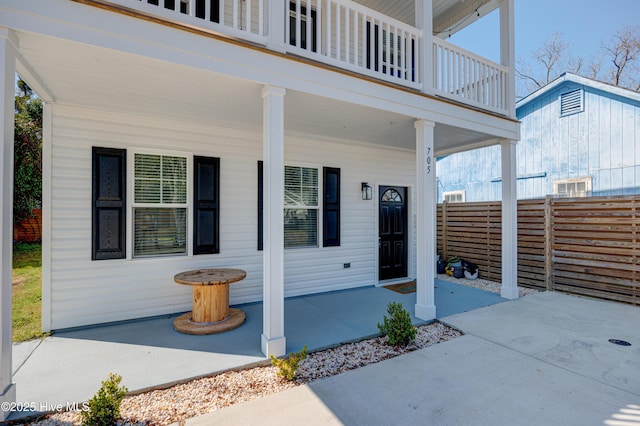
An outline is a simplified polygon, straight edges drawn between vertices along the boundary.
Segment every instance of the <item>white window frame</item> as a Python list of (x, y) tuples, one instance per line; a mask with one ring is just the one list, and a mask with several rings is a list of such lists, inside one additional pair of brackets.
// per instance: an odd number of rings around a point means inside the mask
[(316, 244), (312, 246), (307, 246), (285, 247), (285, 250), (293, 250), (316, 249), (321, 248), (321, 243), (323, 224), (322, 210), (323, 202), (322, 198), (323, 190), (323, 183), (322, 174), (323, 168), (321, 165), (300, 163), (285, 163), (285, 168), (283, 171), (285, 174), (283, 181), (286, 189), (286, 167), (293, 167), (315, 169), (317, 174), (317, 205), (312, 207), (296, 206), (286, 204), (286, 200), (283, 200), (283, 217), (285, 213), (285, 210), (289, 208), (293, 209), (300, 208), (314, 210), (316, 210), (317, 221), (316, 226)]
[[(457, 190), (453, 191), (444, 191), (442, 194), (442, 201), (445, 202), (445, 201), (449, 203), (464, 203), (466, 199), (466, 190)], [(462, 200), (458, 201), (448, 201), (446, 200), (447, 196), (457, 196), (460, 195)]]
[[(560, 198), (571, 198), (586, 197), (590, 196), (592, 189), (592, 179), (591, 175), (586, 177), (577, 178), (561, 179), (557, 179), (553, 181), (553, 195)], [(585, 190), (584, 194), (572, 195), (568, 195), (571, 193), (566, 193), (560, 194), (558, 191), (558, 187), (563, 184), (570, 185), (576, 185), (579, 183), (585, 183)]]
[[(127, 149), (127, 208), (126, 219), (127, 223), (126, 227), (127, 249), (127, 260), (134, 260), (139, 261), (155, 259), (180, 258), (189, 257), (193, 256), (193, 206), (193, 153), (189, 152), (129, 147)], [(134, 211), (136, 207), (158, 207), (158, 204), (140, 203), (135, 203), (135, 154), (145, 154), (178, 157), (185, 157), (187, 167), (186, 176), (186, 204), (162, 204), (161, 207), (174, 208), (186, 208), (186, 252), (178, 254), (162, 254), (138, 257), (134, 257)]]

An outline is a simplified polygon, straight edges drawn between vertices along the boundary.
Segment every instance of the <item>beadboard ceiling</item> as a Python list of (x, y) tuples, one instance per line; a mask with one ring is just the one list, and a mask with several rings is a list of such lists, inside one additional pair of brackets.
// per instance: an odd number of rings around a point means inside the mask
[[(434, 35), (440, 35), (444, 37), (459, 31), (474, 22), (478, 17), (477, 11), (482, 17), (487, 14), (499, 6), (497, 0), (433, 0), (433, 29)], [(389, 16), (399, 20), (410, 25), (415, 25), (415, 2), (420, 0), (355, 0), (356, 2)]]

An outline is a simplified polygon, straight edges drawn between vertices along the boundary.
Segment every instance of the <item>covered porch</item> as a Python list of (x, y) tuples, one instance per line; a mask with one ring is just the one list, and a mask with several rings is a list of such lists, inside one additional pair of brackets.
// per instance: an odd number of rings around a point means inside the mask
[[(407, 189), (406, 273), (399, 278), (417, 280), (417, 291), (404, 306), (416, 317), (426, 321), (444, 315), (435, 287), (435, 155), (492, 144), (502, 144), (504, 196), (503, 255), (503, 298), (517, 298), (515, 262), (515, 142), (518, 138), (518, 123), (501, 115), (349, 73), (257, 49), (238, 48), (237, 44), (122, 14), (110, 13), (78, 2), (52, 0), (41, 10), (30, 3), (10, 1), (0, 7), (0, 47), (2, 87), (3, 178), (1, 188), (3, 242), (11, 236), (13, 91), (16, 70), (44, 100), (43, 158), (43, 331), (183, 312), (191, 307), (191, 291), (175, 285), (171, 279), (177, 272), (206, 267), (235, 267), (247, 270), (247, 279), (230, 290), (232, 305), (259, 301), (257, 321), (241, 327), (241, 343), (252, 345), (249, 353), (240, 353), (243, 365), (271, 354), (280, 355), (300, 344), (319, 347), (333, 342), (311, 344), (297, 337), (295, 327), (305, 325), (304, 336), (311, 335), (314, 323), (296, 323), (290, 297), (380, 284), (378, 198), (363, 199), (360, 184), (368, 182), (377, 190), (386, 184)], [(117, 259), (92, 260), (92, 147), (126, 150), (131, 157), (138, 151), (179, 154), (191, 161), (195, 155), (221, 158), (220, 252), (194, 257), (191, 232), (185, 232), (184, 252), (174, 257), (137, 257), (133, 253), (133, 206), (129, 202), (123, 223), (129, 228), (117, 242), (124, 254)], [(324, 167), (341, 169), (342, 240), (339, 246), (325, 247), (318, 237), (311, 248), (284, 250), (283, 220), (284, 170), (287, 165), (310, 166), (320, 174)], [(2, 252), (2, 358), (0, 380), (2, 400), (15, 400), (13, 380), (28, 389), (30, 381), (21, 377), (20, 362), (11, 363), (11, 247), (4, 245)], [(161, 375), (172, 369), (162, 366), (146, 375), (168, 382), (179, 379)], [(355, 339), (367, 335), (382, 317), (384, 308), (367, 327), (352, 334)], [(264, 189), (264, 216), (258, 225), (258, 186)], [(169, 358), (184, 364), (181, 349), (170, 347)], [(257, 161), (264, 162), (263, 184), (258, 185)], [(106, 346), (91, 350), (96, 357), (109, 352)], [(259, 234), (264, 236), (264, 249), (257, 249)], [(129, 178), (129, 195), (135, 189)], [(63, 359), (60, 365), (74, 365)]]
[[(161, 387), (193, 378), (256, 364), (267, 364), (256, 337), (262, 330), (262, 303), (252, 303), (239, 306), (247, 313), (247, 321), (242, 327), (226, 333), (206, 336), (185, 335), (172, 330), (175, 315), (62, 331), (44, 339), (14, 345), (14, 379), (21, 385), (17, 387), (17, 401), (32, 401), (50, 406), (88, 400), (111, 371), (123, 375), (123, 383), (132, 391)], [(415, 293), (403, 294), (384, 288), (371, 286), (322, 294), (287, 298), (284, 305), (286, 321), (287, 351), (299, 351), (304, 344), (312, 351), (377, 335), (376, 323), (381, 322), (388, 302), (401, 302), (407, 309), (415, 304)], [(499, 295), (437, 279), (435, 289), (435, 296), (440, 318), (506, 301)], [(412, 315), (414, 324), (424, 323)]]

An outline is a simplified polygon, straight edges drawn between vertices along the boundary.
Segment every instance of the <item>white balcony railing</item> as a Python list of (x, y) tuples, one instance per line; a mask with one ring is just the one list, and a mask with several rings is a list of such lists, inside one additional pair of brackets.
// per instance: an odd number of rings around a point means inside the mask
[(103, 1), (137, 11), (149, 16), (157, 17), (168, 21), (175, 22), (195, 28), (202, 29), (261, 44), (267, 44), (267, 33), (265, 22), (266, 0), (103, 0)]
[(419, 80), (418, 56), (422, 31), (349, 0), (292, 0), (289, 4), (289, 17), (286, 21), (287, 51), (326, 63), (392, 82), (396, 82), (410, 87), (421, 88)]
[(507, 86), (508, 68), (490, 61), (438, 38), (434, 37), (433, 42), (434, 90), (436, 94), (495, 112), (504, 113), (508, 111), (510, 99), (507, 93)]
[[(373, 77), (421, 90), (430, 91), (425, 85), (431, 83), (420, 81), (420, 59), (423, 33), (418, 29), (349, 0), (286, 0), (286, 16), (284, 20), (285, 32), (269, 31), (268, 0), (101, 0), (147, 15), (269, 46), (275, 34), (283, 34), (286, 39), (278, 42), (287, 52)], [(435, 94), (498, 113), (507, 114), (514, 94), (507, 94), (508, 68), (490, 61), (433, 36), (433, 90)]]

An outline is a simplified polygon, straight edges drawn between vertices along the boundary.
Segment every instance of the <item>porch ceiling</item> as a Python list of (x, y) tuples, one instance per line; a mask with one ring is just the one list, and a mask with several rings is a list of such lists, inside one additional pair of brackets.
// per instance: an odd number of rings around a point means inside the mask
[[(86, 108), (115, 110), (122, 113), (147, 115), (174, 120), (258, 131), (262, 129), (262, 113), (261, 84), (192, 67), (164, 62), (112, 50), (25, 32), (19, 32), (20, 53), (55, 99), (55, 103)], [(415, 149), (414, 118), (399, 114), (293, 91), (288, 91), (285, 100), (286, 115), (285, 128), (289, 134), (311, 134), (323, 139), (378, 145), (411, 150)], [(435, 131), (436, 151), (451, 150), (464, 145), (482, 143), (491, 139), (489, 135), (437, 123)]]
[[(447, 36), (461, 30), (475, 21), (478, 17), (475, 11), (477, 10), (482, 17), (497, 8), (498, 4), (498, 0), (432, 0), (433, 30), (433, 34), (442, 34)], [(368, 7), (379, 12), (413, 26), (415, 25), (415, 3), (422, 0), (355, 0), (356, 2)]]

